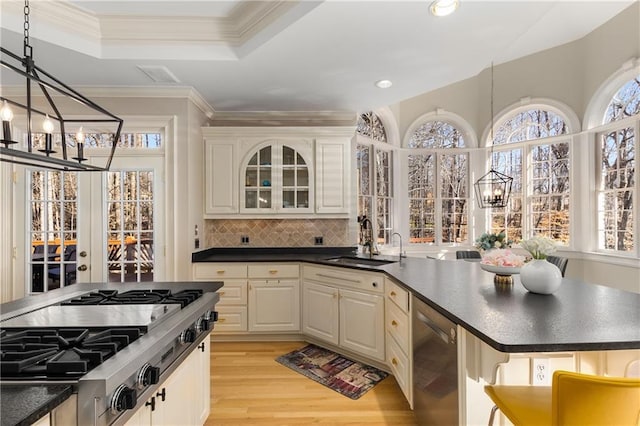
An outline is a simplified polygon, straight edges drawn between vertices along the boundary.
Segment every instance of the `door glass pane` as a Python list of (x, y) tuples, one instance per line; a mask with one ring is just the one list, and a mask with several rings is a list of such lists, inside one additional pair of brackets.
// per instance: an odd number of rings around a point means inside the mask
[(108, 281), (113, 282), (141, 282), (153, 280), (154, 264), (154, 245), (153, 186), (154, 172), (147, 170), (129, 170), (107, 172), (108, 199), (107, 204), (107, 224)]
[(30, 278), (28, 292), (45, 292), (51, 289), (67, 286), (76, 282), (77, 205), (77, 173), (73, 172), (49, 171), (33, 171), (28, 174), (31, 185), (29, 205), (31, 206), (31, 218), (28, 231), (31, 240), (29, 263), (27, 268)]

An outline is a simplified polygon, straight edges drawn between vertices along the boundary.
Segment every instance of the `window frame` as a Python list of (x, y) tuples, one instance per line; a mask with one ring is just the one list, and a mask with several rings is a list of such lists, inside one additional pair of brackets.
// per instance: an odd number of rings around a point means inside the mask
[[(404, 202), (403, 217), (407, 221), (408, 245), (415, 248), (467, 246), (473, 244), (475, 236), (473, 226), (475, 213), (473, 187), (473, 175), (475, 160), (475, 154), (478, 150), (478, 140), (472, 126), (462, 117), (454, 113), (440, 109), (419, 116), (408, 128), (404, 136), (402, 153), (403, 161), (407, 169), (404, 178), (406, 182), (405, 192), (406, 202)], [(441, 191), (441, 183), (438, 178), (434, 183), (436, 195), (433, 200), (434, 216), (434, 241), (430, 243), (413, 243), (409, 241), (411, 232), (409, 216), (411, 208), (411, 198), (409, 198), (408, 165), (410, 155), (424, 155), (431, 152), (435, 157), (435, 176), (438, 176), (442, 161), (442, 155), (451, 154), (465, 154), (467, 163), (466, 202), (466, 215), (467, 237), (466, 241), (454, 242), (443, 242), (443, 199)], [(413, 148), (409, 146), (410, 141), (417, 129), (430, 122), (435, 121), (444, 122), (455, 128), (460, 134), (465, 143), (465, 147), (437, 148)]]
[[(508, 120), (525, 111), (538, 109), (551, 111), (563, 119), (567, 128), (567, 133), (555, 136), (493, 145), (493, 152), (508, 151), (515, 149), (522, 149), (522, 217), (521, 234), (523, 239), (530, 238), (532, 234), (532, 226), (530, 202), (533, 190), (531, 185), (532, 177), (531, 157), (532, 147), (536, 145), (547, 145), (565, 142), (569, 144), (569, 217), (568, 231), (569, 235), (569, 244), (560, 246), (559, 248), (568, 250), (573, 248), (576, 240), (575, 229), (575, 215), (573, 206), (577, 205), (571, 189), (574, 188), (574, 168), (578, 166), (574, 138), (581, 128), (579, 120), (574, 111), (564, 103), (548, 98), (524, 98), (519, 101), (506, 107), (495, 116), (494, 129), (499, 127)], [(491, 166), (490, 154), (493, 142), (490, 138), (490, 123), (485, 130), (483, 136), (485, 155), (485, 173)], [(492, 231), (492, 208), (485, 215), (485, 228)]]

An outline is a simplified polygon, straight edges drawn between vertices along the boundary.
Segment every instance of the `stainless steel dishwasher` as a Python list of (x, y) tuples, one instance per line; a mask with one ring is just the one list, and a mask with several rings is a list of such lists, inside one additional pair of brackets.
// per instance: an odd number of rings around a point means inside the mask
[(413, 297), (413, 322), (412, 326), (413, 340), (413, 390), (414, 412), (420, 426), (435, 425), (439, 426), (458, 425), (458, 378), (457, 355), (457, 333), (455, 324), (417, 298)]

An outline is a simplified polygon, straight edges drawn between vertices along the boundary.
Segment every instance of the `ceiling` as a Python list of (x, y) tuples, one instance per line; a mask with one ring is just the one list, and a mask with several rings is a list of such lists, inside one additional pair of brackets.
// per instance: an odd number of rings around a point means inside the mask
[[(429, 13), (430, 0), (398, 1), (337, 0), (315, 1), (160, 1), (30, 0), (30, 37), (35, 63), (72, 87), (93, 86), (122, 87), (192, 87), (217, 111), (363, 111), (391, 104), (476, 75), (493, 62), (502, 63), (581, 38), (638, 0), (496, 1), (462, 0), (459, 10), (451, 16), (438, 19)], [(23, 12), (24, 1), (19, 0), (1, 0), (1, 46), (19, 54), (22, 50)], [(151, 66), (176, 81), (157, 83), (140, 70), (139, 66)], [(394, 84), (390, 89), (378, 89), (373, 82), (389, 78)], [(16, 83), (3, 71), (1, 83), (5, 86)]]

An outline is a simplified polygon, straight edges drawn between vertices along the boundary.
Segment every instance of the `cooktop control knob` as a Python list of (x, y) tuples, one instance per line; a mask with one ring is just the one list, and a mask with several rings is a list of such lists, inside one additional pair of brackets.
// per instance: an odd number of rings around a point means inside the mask
[(138, 389), (143, 389), (147, 386), (159, 383), (160, 373), (159, 367), (154, 367), (147, 363), (145, 363), (141, 368), (138, 373), (136, 383)]
[(204, 314), (204, 318), (208, 321), (210, 322), (214, 322), (218, 321), (218, 313), (217, 311), (213, 311), (209, 310)]
[(137, 391), (122, 384), (114, 391), (111, 397), (110, 402), (110, 410), (112, 414), (116, 414), (125, 410), (134, 408), (136, 404), (137, 396)]
[(197, 319), (195, 326), (196, 332), (197, 333), (199, 333), (205, 331), (209, 329), (209, 320), (204, 316)]
[(179, 337), (179, 343), (184, 344), (192, 343), (195, 341), (196, 335), (194, 328), (190, 328), (183, 331), (182, 331)]

